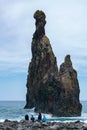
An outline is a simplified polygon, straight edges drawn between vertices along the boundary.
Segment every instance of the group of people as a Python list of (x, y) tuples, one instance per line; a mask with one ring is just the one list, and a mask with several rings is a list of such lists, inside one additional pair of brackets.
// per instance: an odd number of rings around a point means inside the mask
[[(37, 121), (41, 121), (45, 122), (46, 120), (45, 114), (42, 119), (42, 115), (43, 114), (39, 113)], [(34, 116), (32, 115), (30, 119), (33, 123), (35, 120)], [(25, 120), (29, 120), (29, 117), (26, 113), (25, 118)]]

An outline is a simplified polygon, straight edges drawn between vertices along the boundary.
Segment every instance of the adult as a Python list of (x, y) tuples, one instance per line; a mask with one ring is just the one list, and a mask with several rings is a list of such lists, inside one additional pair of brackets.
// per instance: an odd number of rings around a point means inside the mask
[(29, 120), (29, 117), (26, 113), (25, 118), (25, 120)]
[(42, 119), (42, 116), (40, 112), (39, 111), (38, 120), (39, 121), (43, 120)]

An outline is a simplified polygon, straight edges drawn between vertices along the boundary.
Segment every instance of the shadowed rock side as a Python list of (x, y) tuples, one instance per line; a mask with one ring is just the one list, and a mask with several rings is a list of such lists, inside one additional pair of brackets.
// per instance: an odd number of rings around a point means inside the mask
[[(69, 58), (69, 64), (66, 63), (69, 56), (67, 56), (65, 62), (61, 65), (59, 74), (58, 71), (56, 58), (52, 50), (49, 39), (48, 38), (45, 34), (45, 30), (44, 27), (46, 23), (45, 16), (44, 12), (38, 10), (38, 11), (35, 12), (34, 17), (36, 21), (35, 26), (36, 24), (36, 30), (33, 36), (31, 48), (32, 52), (32, 58), (28, 68), (27, 85), (26, 83), (27, 89), (26, 100), (26, 104), (25, 108), (31, 108), (35, 107), (37, 112), (41, 112), (52, 113), (53, 115), (62, 116), (73, 116), (73, 115), (77, 116), (81, 114), (81, 106), (79, 102), (79, 87), (76, 72), (77, 71), (73, 70), (71, 62)], [(64, 82), (64, 74), (67, 75), (67, 84), (66, 82), (66, 78)], [(69, 65), (70, 67), (72, 71), (69, 70)], [(67, 93), (69, 90), (69, 96)], [(68, 76), (69, 74), (70, 72), (70, 77)], [(66, 72), (67, 70), (67, 74)], [(68, 82), (69, 80), (69, 84)], [(67, 102), (68, 100), (68, 104)]]

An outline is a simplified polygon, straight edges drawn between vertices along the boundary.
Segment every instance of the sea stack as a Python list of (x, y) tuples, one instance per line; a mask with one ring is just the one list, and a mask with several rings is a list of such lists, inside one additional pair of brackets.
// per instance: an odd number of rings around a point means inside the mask
[(63, 108), (64, 106), (63, 111), (65, 116), (79, 116), (81, 115), (82, 105), (80, 103), (79, 99), (79, 95), (80, 91), (79, 84), (77, 77), (77, 73), (75, 69), (73, 68), (71, 58), (70, 60), (70, 55), (66, 55), (64, 62), (64, 64), (63, 62), (60, 66), (59, 75), (59, 79), (62, 84), (62, 86), (65, 92), (64, 91), (64, 96), (62, 106)]
[(27, 82), (26, 87), (27, 85), (26, 103), (25, 108), (31, 108), (35, 107), (35, 111), (40, 112), (46, 113), (50, 113), (57, 116), (80, 116), (81, 114), (81, 109), (82, 107), (79, 101), (79, 92), (80, 92), (79, 88), (79, 84), (77, 78), (77, 74), (75, 70), (73, 69), (71, 60), (69, 55), (66, 56), (65, 61), (60, 67), (60, 69), (58, 72), (57, 62), (56, 58), (53, 52), (49, 39), (45, 34), (45, 26), (46, 22), (45, 17), (46, 19), (45, 13), (42, 11), (37, 10), (34, 15), (34, 17), (36, 21), (35, 26), (36, 24), (36, 29), (34, 34), (33, 35), (31, 46), (32, 56), (31, 62), (30, 62), (28, 70)]

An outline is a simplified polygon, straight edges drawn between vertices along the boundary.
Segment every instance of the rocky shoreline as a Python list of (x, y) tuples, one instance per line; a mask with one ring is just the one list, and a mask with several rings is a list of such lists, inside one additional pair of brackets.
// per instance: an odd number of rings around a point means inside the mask
[(67, 123), (61, 122), (34, 122), (30, 121), (22, 120), (18, 122), (19, 121), (15, 121), (5, 120), (4, 122), (0, 122), (0, 130), (87, 130), (87, 123), (79, 122), (81, 121), (71, 122), (65, 122)]

